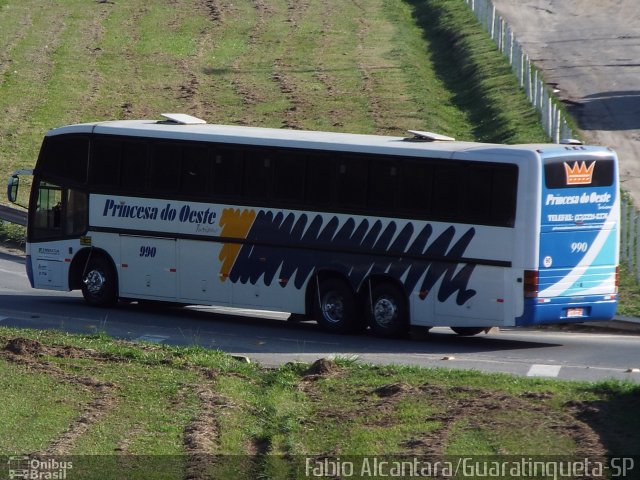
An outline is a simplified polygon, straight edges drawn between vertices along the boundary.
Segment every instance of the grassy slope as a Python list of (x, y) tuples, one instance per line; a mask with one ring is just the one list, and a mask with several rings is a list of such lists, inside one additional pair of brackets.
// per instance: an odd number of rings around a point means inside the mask
[(460, 0), (376, 0), (364, 2), (260, 0), (218, 1), (159, 0), (151, 6), (142, 0), (100, 3), (77, 0), (51, 1), (44, 10), (37, 0), (7, 0), (0, 10), (0, 106), (4, 114), (0, 123), (0, 177), (4, 179), (11, 170), (33, 166), (42, 137), (48, 128), (69, 123), (118, 118), (158, 117), (161, 111), (181, 111), (199, 115), (212, 122), (363, 132), (400, 133), (408, 128), (434, 130), (463, 139), (512, 142), (545, 140), (535, 116), (502, 60)]
[[(608, 452), (618, 455), (636, 453), (640, 447), (639, 420), (634, 413), (640, 406), (639, 386), (615, 382), (592, 384), (521, 378), (504, 375), (481, 375), (469, 372), (400, 367), (365, 366), (352, 360), (327, 361), (310, 370), (307, 365), (289, 364), (275, 370), (238, 362), (221, 353), (195, 348), (133, 345), (98, 335), (80, 337), (51, 332), (31, 332), (0, 328), (0, 394), (4, 400), (0, 436), (0, 451), (5, 453), (88, 454), (113, 455), (99, 458), (102, 478), (110, 478), (103, 469), (127, 473), (127, 479), (156, 467), (168, 479), (209, 472), (216, 478), (287, 478), (306, 457), (372, 455), (535, 455), (596, 456)], [(162, 458), (144, 458), (128, 463), (125, 454), (166, 455)], [(79, 468), (88, 468), (88, 458), (77, 461)]]

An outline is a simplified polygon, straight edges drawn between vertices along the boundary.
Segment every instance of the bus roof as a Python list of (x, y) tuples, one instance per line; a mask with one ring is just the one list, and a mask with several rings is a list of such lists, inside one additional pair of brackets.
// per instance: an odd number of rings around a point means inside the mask
[(47, 136), (76, 133), (87, 133), (168, 139), (217, 142), (233, 144), (310, 149), (315, 150), (335, 150), (349, 152), (392, 154), (398, 155), (451, 157), (458, 152), (467, 152), (473, 150), (481, 150), (485, 153), (504, 154), (511, 152), (536, 152), (545, 157), (556, 157), (579, 151), (594, 153), (606, 150), (602, 147), (550, 144), (534, 144), (506, 145), (460, 141), (425, 141), (418, 138), (285, 129), (207, 124), (183, 124), (172, 122), (152, 120), (118, 120), (65, 126), (49, 130)]

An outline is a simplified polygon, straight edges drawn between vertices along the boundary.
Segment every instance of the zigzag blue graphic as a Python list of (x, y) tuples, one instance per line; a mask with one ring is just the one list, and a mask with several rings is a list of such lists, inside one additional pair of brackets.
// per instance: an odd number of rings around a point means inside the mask
[(407, 223), (397, 235), (398, 225), (392, 220), (384, 227), (382, 221), (363, 219), (358, 223), (352, 218), (347, 219), (341, 227), (339, 217), (334, 216), (324, 223), (321, 215), (315, 215), (311, 218), (306, 214), (285, 214), (281, 212), (259, 211), (229, 275), (230, 281), (255, 284), (261, 279), (268, 286), (273, 282), (275, 275), (293, 282), (297, 289), (302, 288), (311, 274), (317, 270), (335, 270), (348, 277), (356, 289), (370, 275), (385, 274), (397, 279), (405, 278), (403, 282), (406, 292), (413, 292), (421, 278), (420, 298), (425, 299), (441, 277), (442, 279), (436, 298), (442, 303), (456, 293), (456, 304), (462, 305), (475, 295), (477, 291), (466, 288), (476, 265), (467, 263), (456, 273), (466, 250), (475, 235), (475, 230), (472, 226), (453, 244), (457, 229), (451, 225), (429, 244), (434, 228), (427, 223), (410, 244), (415, 228), (411, 222)]

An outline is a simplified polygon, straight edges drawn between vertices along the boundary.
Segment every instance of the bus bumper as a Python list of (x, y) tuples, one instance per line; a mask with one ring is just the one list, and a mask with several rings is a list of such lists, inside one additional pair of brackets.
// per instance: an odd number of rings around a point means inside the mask
[(516, 326), (529, 326), (547, 324), (554, 324), (612, 320), (615, 314), (617, 305), (617, 295), (597, 295), (578, 297), (542, 298), (525, 299), (524, 314), (516, 319)]

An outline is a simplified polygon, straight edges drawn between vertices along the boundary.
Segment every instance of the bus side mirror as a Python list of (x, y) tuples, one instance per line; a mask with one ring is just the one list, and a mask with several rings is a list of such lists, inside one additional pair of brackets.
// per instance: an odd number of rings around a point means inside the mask
[[(7, 186), (7, 197), (10, 202), (27, 209), (27, 205), (20, 204), (18, 199), (19, 195), (20, 176), (23, 175), (33, 176), (33, 170), (29, 169), (22, 169), (13, 172), (9, 178)], [(27, 181), (26, 187), (29, 188), (31, 182)]]
[(9, 179), (7, 190), (7, 196), (9, 201), (14, 204), (17, 202), (19, 185), (19, 177), (16, 175), (12, 175)]

